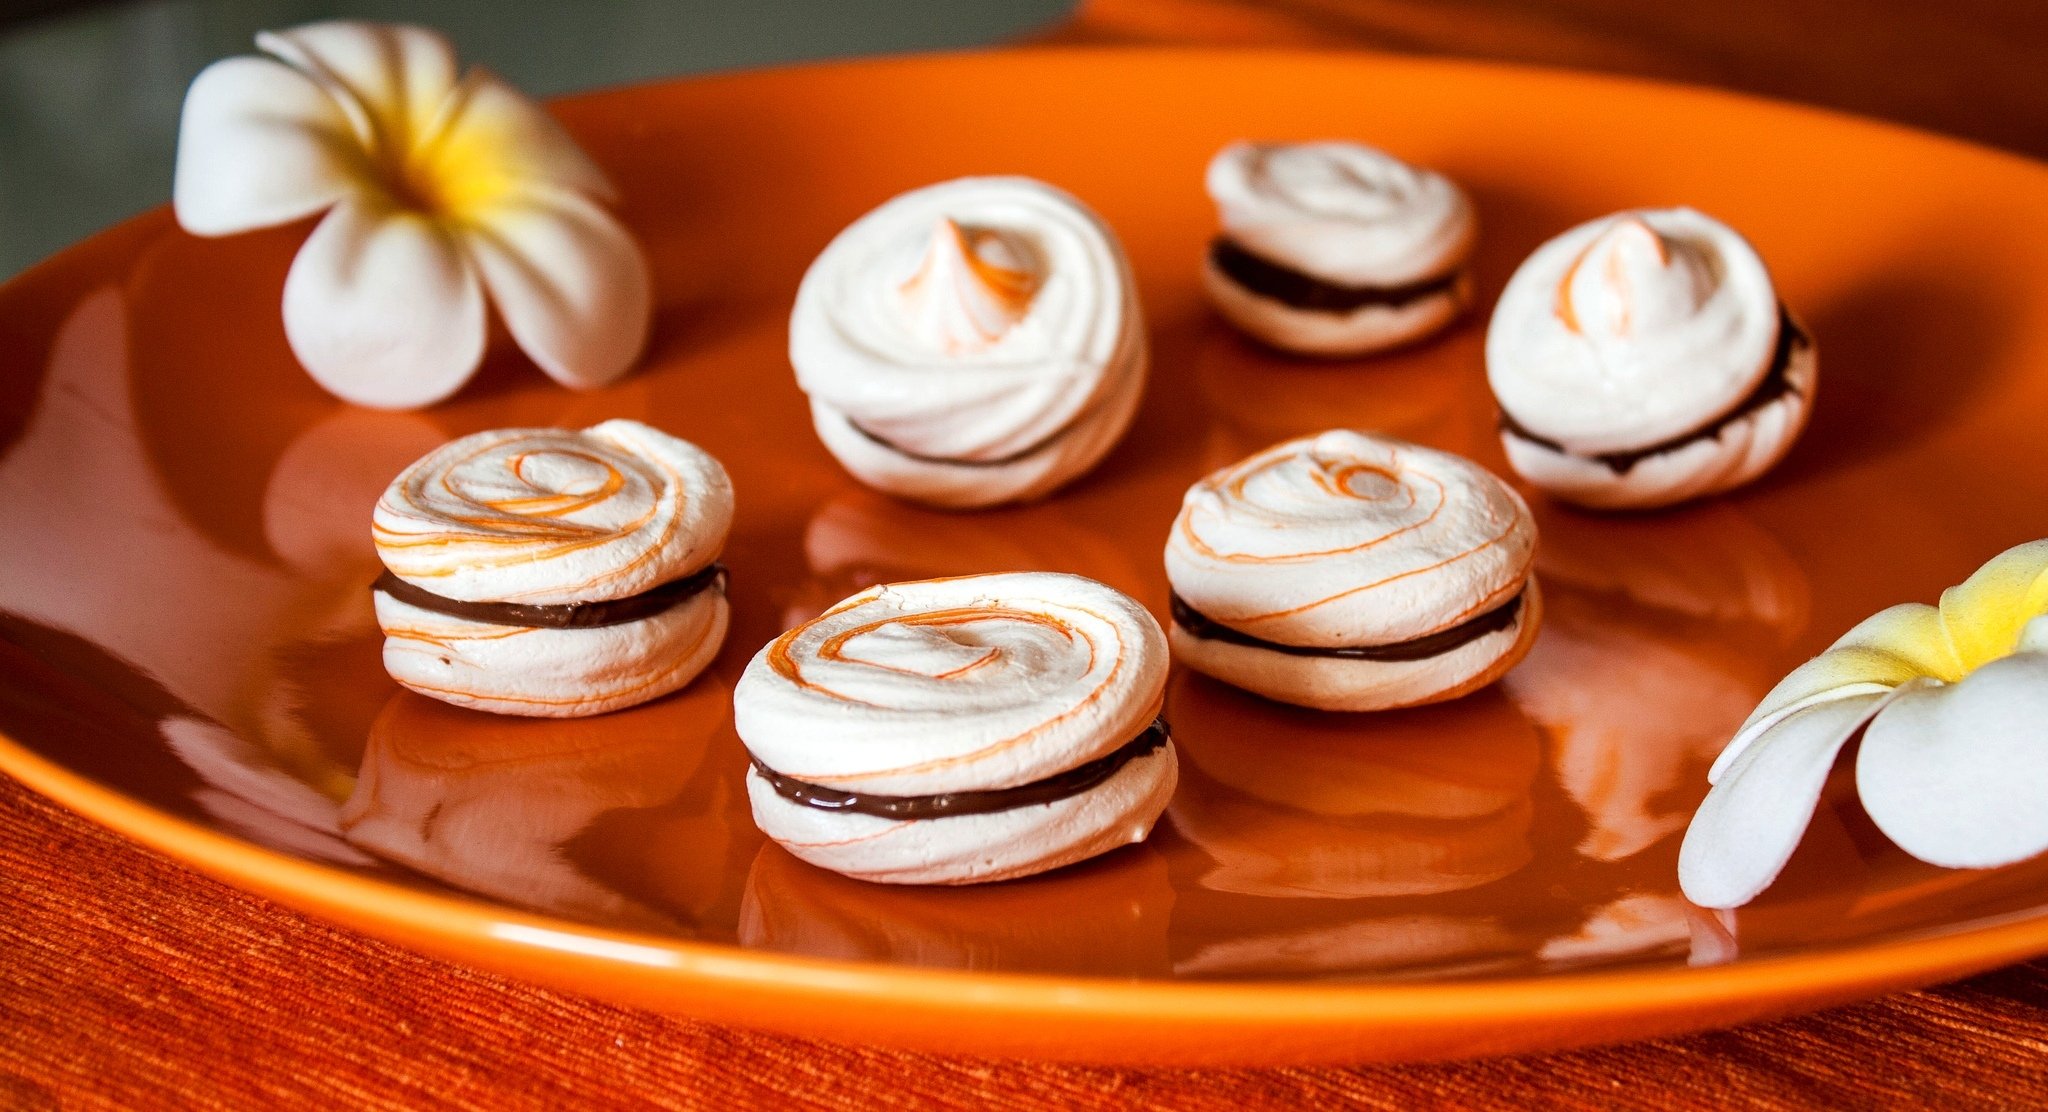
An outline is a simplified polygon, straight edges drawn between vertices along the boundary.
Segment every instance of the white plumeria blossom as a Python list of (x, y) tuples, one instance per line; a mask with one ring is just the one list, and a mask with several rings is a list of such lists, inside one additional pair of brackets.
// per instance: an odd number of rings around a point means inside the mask
[(1845, 745), (1862, 732), (1855, 782), (1863, 807), (1884, 835), (1919, 860), (1954, 869), (2006, 865), (2048, 851), (2048, 539), (2008, 549), (1941, 597), (1939, 605), (1905, 604), (1889, 608), (1858, 624), (1824, 653), (1792, 672), (1770, 692), (1737, 733), (1708, 774), (1712, 786), (1687, 832), (1678, 863), (1681, 887), (1690, 900), (1707, 908), (1731, 908), (1747, 903), (1776, 879), (1808, 827), (1831, 769)]
[(230, 57), (211, 65), (194, 80), (182, 109), (173, 206), (180, 226), (201, 236), (225, 236), (324, 214), (293, 261), (283, 291), (283, 324), (293, 352), (316, 381), (347, 401), (383, 408), (412, 408), (437, 402), (458, 390), (482, 361), (492, 307), (514, 341), (550, 377), (573, 388), (600, 387), (628, 371), (645, 344), (651, 299), (648, 269), (637, 243), (605, 206), (614, 196), (604, 176), (545, 110), (481, 67), (462, 73), (447, 39), (421, 27), (338, 21), (258, 34), (262, 55)]

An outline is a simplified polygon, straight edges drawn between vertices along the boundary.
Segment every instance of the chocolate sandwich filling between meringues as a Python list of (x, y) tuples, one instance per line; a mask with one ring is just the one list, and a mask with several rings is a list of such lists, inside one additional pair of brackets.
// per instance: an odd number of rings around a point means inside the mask
[(415, 607), (456, 618), (497, 625), (557, 629), (589, 629), (624, 624), (659, 615), (710, 589), (724, 590), (729, 575), (723, 563), (714, 562), (697, 571), (635, 595), (615, 599), (566, 604), (530, 604), (457, 600), (432, 593), (387, 571), (372, 584), (372, 589)]
[(836, 789), (786, 777), (751, 757), (753, 767), (776, 793), (785, 799), (820, 810), (861, 814), (890, 819), (907, 820), (993, 813), (1072, 798), (1104, 783), (1126, 765), (1165, 746), (1170, 739), (1170, 730), (1164, 719), (1155, 719), (1139, 736), (1107, 754), (1037, 781), (1006, 788), (906, 796)]
[(1518, 592), (1502, 604), (1448, 628), (1413, 639), (1379, 645), (1326, 647), (1289, 644), (1265, 640), (1224, 624), (1199, 611), (1175, 592), (1170, 598), (1171, 618), (1181, 629), (1195, 637), (1301, 656), (1384, 662), (1408, 662), (1424, 660), (1458, 649), (1483, 637), (1513, 627), (1522, 607), (1524, 592)]

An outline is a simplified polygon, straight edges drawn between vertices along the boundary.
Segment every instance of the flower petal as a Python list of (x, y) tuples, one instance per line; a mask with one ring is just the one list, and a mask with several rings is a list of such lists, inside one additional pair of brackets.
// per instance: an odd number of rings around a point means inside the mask
[(1956, 679), (1960, 673), (1941, 628), (1939, 612), (1932, 606), (1914, 603), (1892, 606), (1859, 623), (1823, 653), (1791, 672), (1765, 696), (1717, 759), (1708, 776), (1716, 784), (1727, 769), (1756, 738), (1786, 716), (1813, 705), (1834, 699), (1882, 693), (1920, 676)]
[(220, 236), (288, 222), (316, 213), (357, 188), (366, 168), (349, 122), (331, 97), (299, 71), (270, 59), (237, 56), (211, 64), (194, 80), (183, 104), (174, 177), (174, 211), (180, 225), (195, 235)]
[(1940, 613), (1945, 634), (1965, 672), (2013, 651), (2024, 626), (2032, 619), (2048, 612), (2048, 539), (2015, 546), (1993, 558), (1961, 584), (1944, 591), (1940, 601)]
[(1776, 879), (1808, 827), (1830, 770), (1844, 745), (1890, 695), (1865, 694), (1814, 704), (1784, 716), (1738, 757), (1708, 794), (1691, 822), (1680, 850), (1679, 881), (1686, 898), (1705, 908), (1730, 908), (1747, 903)]
[(1977, 868), (2008, 864), (2048, 850), (2048, 654), (2027, 652), (1986, 663), (1956, 684), (1906, 691), (1869, 725), (1858, 759), (1857, 780), (1863, 804), (1877, 826), (1903, 849), (1925, 862), (1951, 868)]
[(644, 346), (650, 314), (650, 281), (645, 260), (631, 235), (611, 215), (578, 194), (562, 193), (549, 196), (535, 194), (495, 205), (465, 232), (474, 261), (500, 317), (517, 343), (552, 378), (571, 387), (587, 388), (605, 385), (629, 371)]
[(482, 357), (486, 335), (485, 301), (476, 272), (453, 235), (424, 216), (395, 209), (376, 199), (350, 199), (340, 202), (315, 229), (296, 257), (285, 282), (283, 304), (285, 330), (295, 355), (322, 387), (350, 402), (383, 408), (415, 408), (445, 398), (468, 380)]
[(358, 131), (361, 144), (389, 159), (409, 149), (414, 139), (437, 117), (458, 77), (457, 58), (452, 45), (440, 33), (418, 26), (339, 20), (312, 23), (285, 30), (260, 32), (256, 37), (257, 47), (297, 67), (336, 96)]
[(606, 202), (615, 196), (610, 182), (554, 118), (539, 105), (483, 67), (475, 67), (445, 100), (432, 126), (423, 132), (413, 155), (421, 176), (441, 182), (451, 211), (474, 211), (517, 189), (572, 190)]

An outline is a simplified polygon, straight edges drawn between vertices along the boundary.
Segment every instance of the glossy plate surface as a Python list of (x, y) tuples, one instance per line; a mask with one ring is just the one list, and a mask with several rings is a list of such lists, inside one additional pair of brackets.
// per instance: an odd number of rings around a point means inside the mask
[[(1676, 844), (1719, 744), (1778, 676), (1874, 609), (1934, 595), (2002, 547), (2048, 533), (2048, 474), (2038, 464), (2048, 359), (2048, 167), (1885, 126), (1717, 94), (1551, 72), (1350, 55), (1078, 52), (961, 56), (798, 69), (629, 89), (566, 101), (559, 112), (616, 179), (654, 265), (662, 302), (647, 368), (614, 390), (579, 396), (550, 386), (507, 345), (454, 403), (413, 415), (354, 410), (322, 395), (289, 359), (276, 307), (301, 227), (224, 241), (187, 238), (159, 211), (84, 243), (0, 291), (0, 719), (0, 767), (95, 819), (208, 872), (329, 918), (457, 960), (628, 1003), (804, 1033), (954, 1050), (1131, 1062), (1284, 1063), (1492, 1053), (1645, 1036), (1842, 1001), (2048, 952), (2048, 861), (1980, 874), (1922, 867), (1886, 844), (1844, 791), (1833, 792), (1782, 883), (1739, 916), (1704, 915), (1676, 895)], [(1388, 431), (1502, 466), (1480, 360), (1485, 313), (1515, 263), (1551, 233), (1621, 206), (1702, 206), (1752, 236), (1820, 343), (1822, 383), (1814, 426), (1782, 468), (1742, 495), (1661, 516), (1596, 518), (1537, 503), (1549, 619), (1533, 655), (1498, 687), (1440, 708), (1370, 717), (1299, 713), (1178, 673), (1168, 693), (1185, 779), (1152, 841), (1040, 879), (965, 891), (886, 889), (823, 874), (764, 844), (747, 817), (729, 687), (758, 645), (859, 587), (882, 580), (1035, 567), (1087, 573), (1166, 610), (1160, 548), (1184, 487), (1209, 469), (1287, 436), (1342, 424)], [(787, 308), (809, 259), (842, 225), (896, 192), (949, 176), (1030, 173), (1074, 190), (1115, 225), (1133, 256), (1157, 354), (1141, 423), (1099, 471), (1042, 506), (965, 516), (912, 510), (855, 486), (816, 443), (784, 355)], [(561, 723), (490, 718), (404, 695), (382, 675), (369, 601), (369, 506), (397, 469), (447, 438), (496, 425), (587, 425), (618, 415), (660, 424), (724, 458), (739, 490), (731, 638), (713, 671), (680, 696), (607, 718)], [(1359, 137), (1450, 173), (1472, 189), (1482, 218), (1478, 310), (1438, 342), (1370, 363), (1296, 364), (1240, 342), (1201, 303), (1196, 265), (1213, 226), (1200, 172), (1219, 144), (1240, 137)]]

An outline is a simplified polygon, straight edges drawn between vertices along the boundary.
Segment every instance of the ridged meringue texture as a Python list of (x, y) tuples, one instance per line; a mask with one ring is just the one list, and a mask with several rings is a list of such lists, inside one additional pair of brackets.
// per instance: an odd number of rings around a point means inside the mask
[(1910, 603), (1889, 607), (1856, 626), (1822, 654), (1792, 672), (1772, 690), (1736, 733), (1709, 773), (1711, 789), (1693, 818), (1679, 856), (1679, 880), (1686, 897), (1701, 906), (1729, 909), (1750, 902), (1774, 881), (1802, 840), (1839, 753), (1860, 734), (1855, 783), (1864, 809), (1882, 832), (1907, 853), (1936, 866), (1987, 869), (2048, 852), (2048, 539), (2011, 548), (1941, 595), (1938, 606)]
[(734, 492), (718, 461), (686, 441), (631, 420), (611, 420), (587, 430), (512, 429), (481, 432), (449, 443), (407, 468), (388, 488), (373, 513), (373, 540), (394, 583), (381, 581), (375, 597), (387, 671), (407, 688), (449, 703), (507, 714), (565, 717), (602, 713), (656, 698), (688, 683), (717, 655), (730, 616), (717, 560), (732, 523)]
[(1653, 508), (1725, 491), (1757, 478), (1785, 455), (1807, 421), (1817, 380), (1815, 344), (1780, 301), (1763, 260), (1733, 228), (1692, 209), (1628, 211), (1580, 225), (1541, 246), (1513, 275), (1496, 306), (1486, 341), (1487, 376), (1504, 414), (1502, 438), (1512, 467), (1526, 479), (1560, 499), (1595, 508)]
[(1021, 177), (962, 178), (902, 194), (867, 214), (839, 234), (811, 266), (801, 283), (790, 325), (790, 357), (822, 441), (848, 471), (873, 488), (913, 501), (947, 508), (972, 508), (1038, 498), (1094, 467), (1128, 428), (1142, 391), (1148, 348), (1128, 263), (1112, 232), (1077, 199), (1044, 183)]
[(1207, 187), (1218, 209), (1222, 233), (1205, 261), (1204, 286), (1224, 317), (1255, 338), (1283, 350), (1318, 356), (1359, 355), (1415, 341), (1446, 326), (1469, 299), (1468, 263), (1476, 238), (1476, 219), (1466, 194), (1450, 179), (1361, 144), (1329, 141), (1293, 144), (1235, 143), (1220, 151), (1208, 166)]
[[(1155, 620), (1133, 600), (1095, 581), (1072, 575), (1029, 572), (898, 583), (869, 588), (773, 641), (751, 661), (734, 692), (735, 727), (755, 760), (747, 784), (756, 823), (768, 836), (808, 863), (865, 880), (903, 884), (961, 884), (1015, 878), (1053, 869), (1145, 838), (1173, 792), (1178, 769), (1172, 743), (1151, 730), (1162, 708), (1169, 649)], [(840, 796), (873, 802), (1007, 792), (1034, 801), (1015, 806), (997, 796), (971, 811), (902, 818), (862, 811)], [(1072, 792), (1040, 789), (1091, 768), (1099, 774)], [(777, 788), (798, 784), (813, 803)]]
[(481, 66), (462, 73), (452, 44), (431, 29), (402, 25), (331, 20), (257, 35), (261, 55), (222, 59), (198, 74), (185, 98), (179, 131), (173, 205), (179, 225), (196, 236), (224, 236), (321, 216), (290, 268), (282, 292), (283, 325), (294, 355), (320, 386), (349, 402), (383, 408), (412, 408), (440, 401), (464, 385), (483, 359), (493, 313), (520, 348), (552, 379), (575, 388), (601, 387), (626, 373), (641, 355), (651, 311), (651, 282), (641, 248), (608, 208), (614, 193), (605, 176), (546, 111)]
[(1325, 710), (1377, 710), (1450, 699), (1490, 683), (1525, 655), (1540, 623), (1541, 601), (1531, 570), (1537, 534), (1529, 510), (1513, 490), (1478, 465), (1447, 452), (1351, 430), (1336, 430), (1285, 442), (1205, 477), (1188, 491), (1165, 548), (1165, 566), (1175, 597), (1172, 651), (1188, 667), (1269, 698)]

